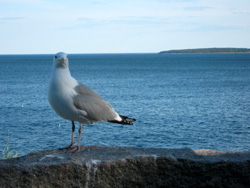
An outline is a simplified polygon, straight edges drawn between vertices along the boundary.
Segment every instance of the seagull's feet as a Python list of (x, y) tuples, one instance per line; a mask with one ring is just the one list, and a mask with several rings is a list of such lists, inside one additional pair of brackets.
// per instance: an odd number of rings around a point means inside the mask
[(81, 151), (81, 148), (79, 146), (75, 146), (73, 149), (66, 151), (69, 153), (76, 153)]
[(58, 149), (61, 150), (67, 150), (67, 151), (73, 148), (78, 147), (73, 144), (75, 143), (72, 143), (69, 145)]

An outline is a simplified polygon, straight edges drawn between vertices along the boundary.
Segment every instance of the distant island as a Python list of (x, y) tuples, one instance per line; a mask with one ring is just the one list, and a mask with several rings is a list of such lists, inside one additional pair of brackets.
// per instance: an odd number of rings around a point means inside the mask
[(160, 54), (199, 54), (216, 53), (250, 53), (250, 49), (246, 48), (201, 48), (197, 49), (189, 49), (175, 50), (161, 51)]

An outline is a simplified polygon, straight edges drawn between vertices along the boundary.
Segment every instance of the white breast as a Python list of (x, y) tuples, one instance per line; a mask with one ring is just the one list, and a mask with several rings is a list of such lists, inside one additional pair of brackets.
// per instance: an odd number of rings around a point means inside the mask
[(77, 82), (73, 77), (72, 78), (68, 69), (55, 69), (52, 75), (49, 87), (48, 94), (48, 99), (51, 106), (57, 114), (64, 118), (69, 120), (73, 120), (76, 119), (76, 115), (74, 106), (73, 105), (73, 96), (76, 95), (74, 88), (78, 83)]

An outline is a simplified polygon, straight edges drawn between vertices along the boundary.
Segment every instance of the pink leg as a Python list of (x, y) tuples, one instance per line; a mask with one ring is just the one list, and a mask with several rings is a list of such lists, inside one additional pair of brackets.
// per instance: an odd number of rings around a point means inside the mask
[(75, 153), (76, 152), (80, 152), (81, 150), (81, 143), (80, 145), (81, 140), (82, 128), (83, 130), (82, 125), (81, 123), (80, 125), (79, 134), (78, 143), (77, 147), (67, 152)]
[(64, 149), (68, 150), (73, 148), (77, 146), (73, 145), (75, 144), (74, 140), (74, 136), (75, 126), (74, 121), (72, 121), (72, 140), (71, 144), (62, 148), (59, 148), (59, 150), (64, 150)]

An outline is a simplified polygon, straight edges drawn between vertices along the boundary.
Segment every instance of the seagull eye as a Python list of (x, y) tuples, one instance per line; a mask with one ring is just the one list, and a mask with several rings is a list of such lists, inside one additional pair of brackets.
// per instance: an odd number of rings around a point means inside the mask
[(55, 60), (57, 57), (58, 56), (55, 56)]

